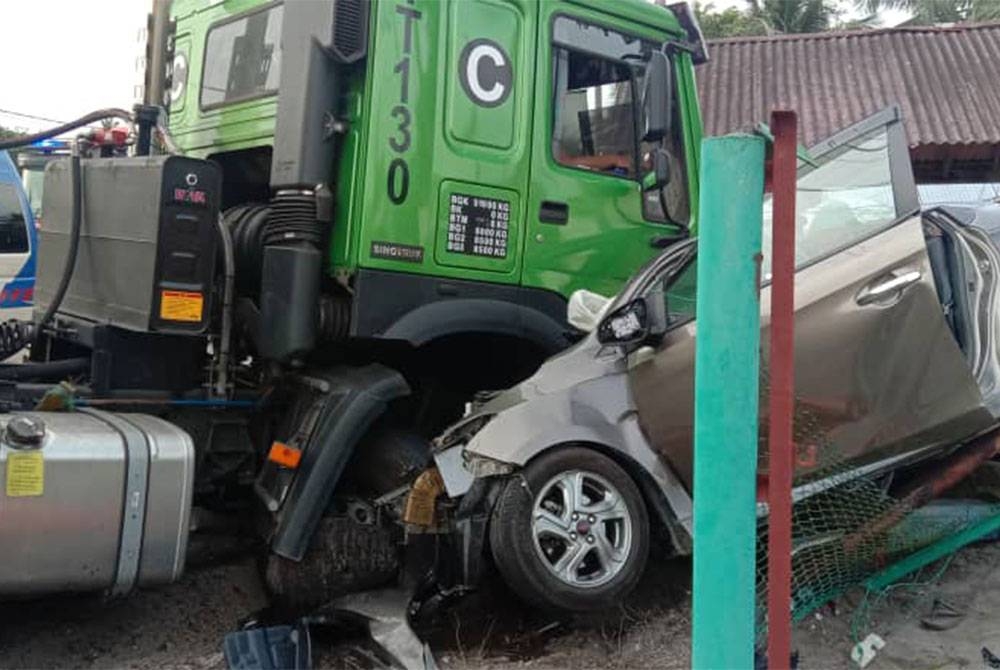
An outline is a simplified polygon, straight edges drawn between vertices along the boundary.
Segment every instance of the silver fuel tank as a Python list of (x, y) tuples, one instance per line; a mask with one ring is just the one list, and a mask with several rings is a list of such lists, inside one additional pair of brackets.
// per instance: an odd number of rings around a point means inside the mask
[(191, 438), (182, 429), (156, 417), (140, 414), (116, 414), (90, 409), (61, 413), (31, 412), (0, 415), (0, 544), (0, 597), (79, 591), (103, 591), (112, 596), (124, 595), (134, 587), (172, 582), (182, 574), (186, 552), (194, 473), (194, 452)]

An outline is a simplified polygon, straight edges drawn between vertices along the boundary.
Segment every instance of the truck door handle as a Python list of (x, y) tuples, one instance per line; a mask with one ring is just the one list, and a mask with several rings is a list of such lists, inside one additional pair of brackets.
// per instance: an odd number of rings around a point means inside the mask
[(657, 249), (665, 249), (677, 242), (687, 239), (687, 234), (681, 232), (680, 234), (656, 235), (650, 239), (650, 246)]
[(914, 284), (920, 280), (922, 274), (918, 271), (911, 271), (892, 277), (873, 286), (868, 286), (862, 289), (855, 298), (858, 305), (866, 305), (881, 301), (894, 295), (899, 293), (909, 286)]
[(541, 202), (539, 217), (541, 222), (559, 225), (565, 225), (568, 223), (569, 211), (569, 207), (567, 203), (546, 200)]

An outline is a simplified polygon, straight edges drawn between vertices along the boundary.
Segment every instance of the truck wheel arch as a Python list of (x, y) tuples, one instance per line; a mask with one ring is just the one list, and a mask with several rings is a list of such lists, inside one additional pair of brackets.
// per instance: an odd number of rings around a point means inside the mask
[(506, 335), (526, 340), (540, 347), (551, 355), (570, 345), (566, 326), (542, 311), (527, 306), (499, 300), (469, 298), (467, 299), (442, 300), (424, 304), (408, 312), (389, 326), (380, 337), (386, 339), (403, 340), (416, 347), (421, 347), (435, 340), (452, 335), (471, 333), (488, 333)]

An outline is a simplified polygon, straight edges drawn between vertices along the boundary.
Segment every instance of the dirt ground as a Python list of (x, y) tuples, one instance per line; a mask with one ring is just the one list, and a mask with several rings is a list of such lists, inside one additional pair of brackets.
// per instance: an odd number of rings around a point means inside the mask
[[(145, 591), (125, 601), (107, 604), (88, 598), (57, 599), (0, 606), (0, 668), (168, 668), (210, 670), (226, 667), (221, 652), (222, 637), (245, 617), (267, 604), (252, 560), (192, 571), (179, 583), (167, 588)], [(548, 668), (689, 668), (690, 561), (655, 561), (634, 597), (620, 610), (593, 617), (562, 619), (524, 610), (499, 584), (443, 613), (421, 632), (430, 642), (441, 667), (486, 670), (503, 667)], [(914, 582), (941, 574), (936, 584), (898, 587), (881, 599), (853, 593), (796, 626), (795, 641), (803, 668), (851, 668), (852, 630), (863, 637), (872, 631), (883, 637), (887, 643), (869, 669), (985, 668), (981, 650), (985, 646), (1000, 657), (1000, 544), (986, 544), (965, 549), (946, 565), (932, 566)], [(940, 633), (923, 630), (919, 623), (935, 598), (943, 598), (968, 613), (955, 628)], [(315, 646), (318, 667), (363, 668), (355, 658), (331, 652), (329, 636), (318, 635)]]

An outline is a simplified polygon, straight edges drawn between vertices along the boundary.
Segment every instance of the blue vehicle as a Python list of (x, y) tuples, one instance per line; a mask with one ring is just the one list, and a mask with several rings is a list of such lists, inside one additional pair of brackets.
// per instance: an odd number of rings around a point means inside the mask
[(0, 322), (12, 319), (31, 320), (35, 281), (37, 246), (37, 234), (35, 220), (15, 166), (8, 153), (0, 150), (0, 288)]

